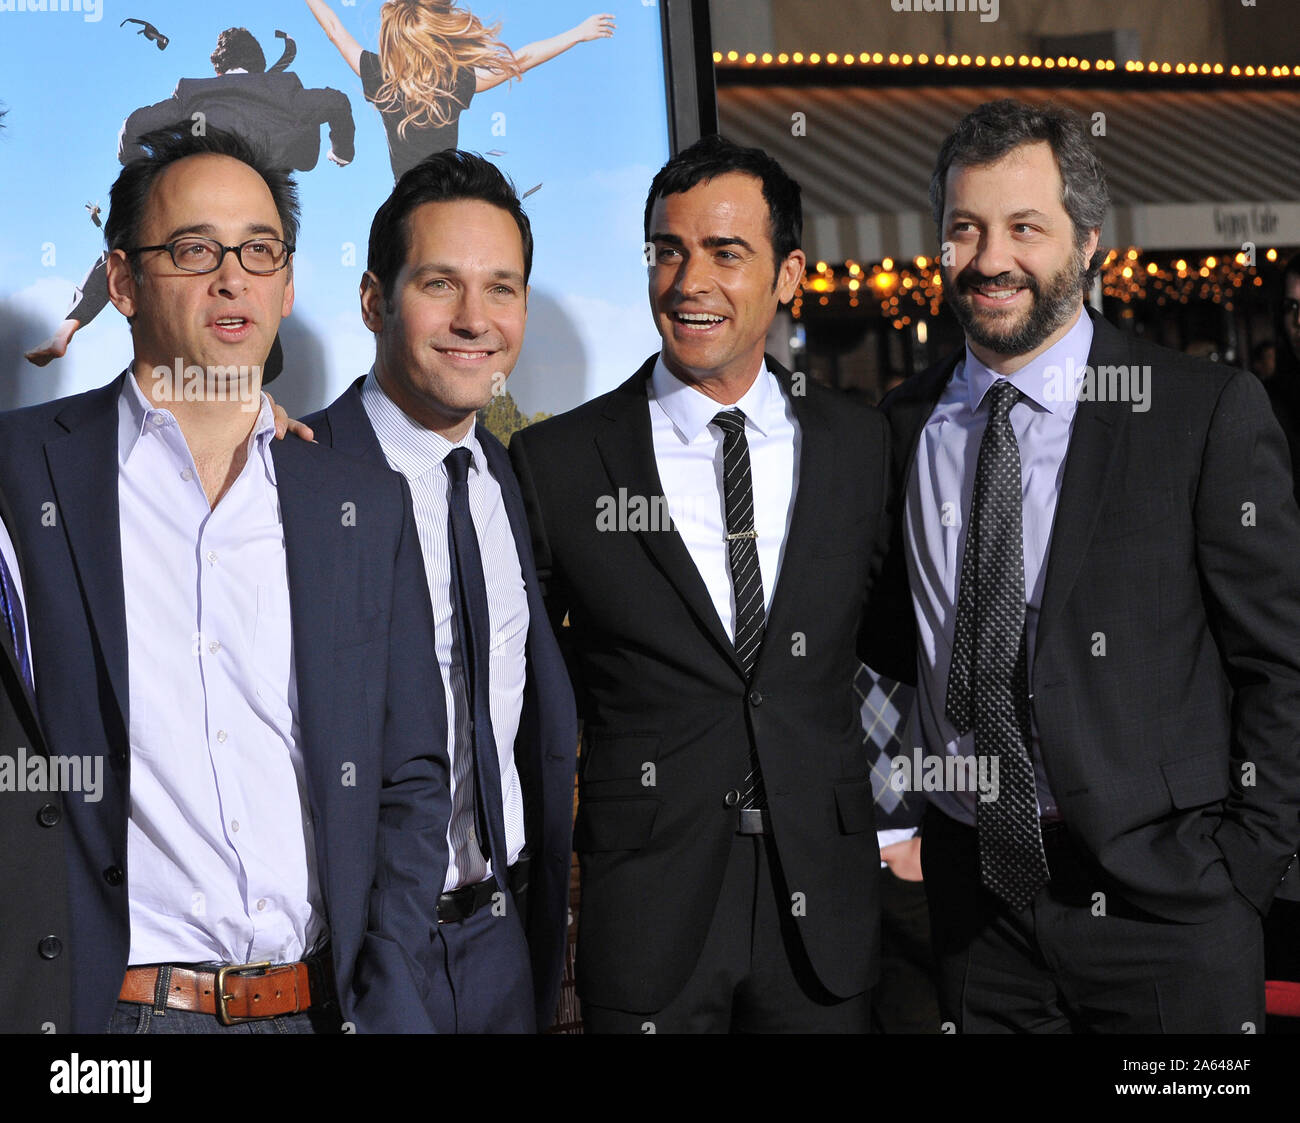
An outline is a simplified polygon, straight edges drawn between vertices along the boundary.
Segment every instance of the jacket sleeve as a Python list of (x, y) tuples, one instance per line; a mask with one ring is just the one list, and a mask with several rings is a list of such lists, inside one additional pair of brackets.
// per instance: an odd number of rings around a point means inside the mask
[(448, 861), (446, 836), (450, 814), (449, 768), (443, 686), (436, 655), (433, 618), (409, 490), (404, 479), (396, 477), (401, 486), (402, 532), (396, 557), (390, 620), (387, 693), (375, 872), (366, 931), (355, 974), (350, 1015), (361, 1032), (430, 1032), (450, 1028), (435, 1026), (428, 1002), (438, 905)]
[(885, 442), (882, 472), (888, 475), (888, 485), (885, 492), (887, 507), (883, 520), (882, 555), (876, 559), (873, 567), (874, 577), (858, 638), (858, 657), (876, 672), (910, 685), (916, 682), (915, 620), (907, 572), (903, 530), (904, 518), (906, 467), (901, 449), (908, 447), (891, 425), (890, 440)]
[(1204, 445), (1195, 508), (1197, 560), (1211, 626), (1232, 691), (1232, 786), (1215, 838), (1236, 889), (1263, 913), (1300, 839), (1300, 569), (1300, 513), (1295, 504), (1284, 436), (1272, 414), (1262, 385), (1249, 372), (1238, 372), (1223, 386)]

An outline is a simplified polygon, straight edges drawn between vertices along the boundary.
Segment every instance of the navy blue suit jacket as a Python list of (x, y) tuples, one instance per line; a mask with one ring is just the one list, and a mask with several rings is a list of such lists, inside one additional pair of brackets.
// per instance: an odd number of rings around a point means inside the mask
[[(526, 645), (527, 677), (515, 757), (523, 788), (527, 839), (533, 858), (530, 874), (527, 927), (539, 1029), (554, 1021), (562, 975), (567, 929), (577, 731), (576, 712), (570, 680), (543, 605), (520, 491), (504, 447), (480, 425), (476, 434), (500, 488), (515, 541), (527, 595), (530, 621)], [(360, 401), (363, 379), (359, 379), (327, 409), (306, 419), (318, 440), (373, 464), (387, 466), (387, 460)]]
[[(286, 553), (302, 747), (320, 879), (343, 1017), (362, 1031), (430, 1031), (424, 972), (432, 946), (450, 806), (442, 692), (427, 688), (437, 669), (432, 624), (416, 531), (406, 484), (304, 441), (273, 441)], [(0, 415), (0, 484), (13, 507), (12, 531), (23, 550), (37, 694), (52, 752), (104, 757), (103, 795), (97, 803), (66, 793), (60, 801), (67, 828), (73, 1032), (104, 1032), (129, 963), (127, 828), (130, 795), (129, 682), (118, 498), (118, 399), (124, 378), (96, 391)], [(169, 574), (159, 573), (158, 594), (165, 597)]]

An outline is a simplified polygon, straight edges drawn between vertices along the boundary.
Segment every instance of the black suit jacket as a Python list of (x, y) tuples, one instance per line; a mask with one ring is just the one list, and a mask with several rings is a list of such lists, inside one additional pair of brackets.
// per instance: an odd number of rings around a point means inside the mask
[(872, 789), (852, 685), (863, 605), (887, 538), (888, 435), (881, 415), (810, 383), (793, 392), (791, 376), (769, 359), (800, 425), (799, 482), (789, 534), (760, 653), (749, 683), (677, 529), (603, 531), (597, 521), (603, 498), (663, 496), (652, 445), (647, 385), (654, 359), (613, 392), (514, 435), (510, 449), (528, 510), (539, 573), (553, 624), (563, 620), (584, 731), (576, 840), (583, 876), (577, 976), (580, 996), (597, 1005), (635, 1011), (659, 1010), (681, 989), (700, 955), (736, 831), (736, 812), (723, 799), (747, 774), (750, 741), (757, 748), (792, 915), (815, 973), (830, 992), (847, 997), (871, 987), (877, 970), (879, 856), (873, 824)]
[[(1127, 899), (1155, 915), (1189, 923), (1211, 917), (1234, 888), (1263, 913), (1300, 837), (1300, 519), (1293, 497), (1286, 446), (1259, 381), (1246, 371), (1195, 360), (1125, 335), (1091, 312), (1095, 332), (1088, 365), (1150, 367), (1150, 408), (1137, 413), (1127, 401), (1079, 401), (1050, 542), (1031, 678), (1031, 702), (1048, 779), (1065, 821)], [(899, 518), (880, 597), (874, 602), (868, 663), (907, 682), (916, 679), (915, 629)], [(894, 431), (894, 466), (900, 490), (911, 473), (919, 435), (957, 363), (955, 356), (898, 387), (882, 405)]]
[[(447, 862), (448, 768), (444, 738), (429, 733), (445, 727), (442, 692), (428, 687), (438, 676), (432, 623), (416, 531), (405, 481), (297, 439), (272, 443), (285, 543), (304, 768), (317, 852), (317, 865), (343, 1016), (362, 1031), (434, 1030), (423, 1002), (442, 877)], [(13, 506), (12, 530), (27, 561), (25, 578), (37, 691), (51, 752), (102, 757), (104, 786), (98, 802), (74, 793), (50, 798), (66, 824), (66, 873), (70, 919), (66, 951), (72, 975), (72, 1031), (105, 1031), (127, 967), (129, 944), (127, 825), (130, 802), (129, 684), (118, 497), (118, 379), (104, 388), (0, 416), (0, 483)], [(5, 898), (6, 929), (15, 904)]]
[[(3, 904), (3, 920), (0, 924), (0, 1033), (67, 1032), (71, 1027), (71, 968), (67, 952), (68, 918), (64, 846), (66, 831), (59, 797), (46, 791), (0, 790), (0, 900)], [(35, 700), (23, 682), (9, 630), (0, 625), (0, 754), (14, 761), (16, 785), (19, 761), (50, 753), (37, 718)], [(14, 524), (7, 501), (0, 494), (0, 512), (7, 528)], [(19, 555), (20, 573), (26, 590), (27, 574)]]
[(146, 132), (180, 122), (189, 122), (194, 114), (201, 112), (209, 125), (230, 130), (263, 148), (275, 168), (311, 171), (319, 159), (321, 124), (328, 123), (332, 150), (341, 161), (353, 160), (355, 126), (349, 100), (343, 92), (328, 87), (305, 89), (295, 73), (225, 74), (207, 78), (181, 79), (170, 99), (137, 109), (124, 122), (119, 139), (119, 161), (124, 164), (142, 154), (138, 139)]
[[(526, 837), (532, 857), (527, 900), (527, 935), (531, 959), (538, 1028), (545, 1029), (555, 1019), (562, 976), (568, 928), (568, 900), (572, 848), (573, 792), (577, 742), (577, 722), (572, 691), (556, 641), (545, 616), (521, 496), (504, 447), (481, 425), (476, 434), (499, 486), (514, 537), (527, 595), (530, 618), (526, 647), (527, 675), (515, 755), (524, 796)], [(389, 465), (361, 401), (362, 377), (325, 410), (306, 419), (320, 442), (386, 469)]]

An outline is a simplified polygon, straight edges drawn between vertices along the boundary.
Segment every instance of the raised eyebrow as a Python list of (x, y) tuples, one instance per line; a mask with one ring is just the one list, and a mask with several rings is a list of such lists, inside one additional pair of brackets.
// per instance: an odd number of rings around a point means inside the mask
[[(193, 235), (209, 237), (220, 240), (217, 236), (216, 227), (209, 223), (199, 223), (180, 227), (173, 230), (167, 237), (166, 241), (171, 242), (188, 235)], [(244, 240), (257, 237), (259, 235), (269, 235), (278, 239), (282, 237), (278, 229), (274, 226), (262, 223), (253, 223), (246, 226), (244, 230)]]
[[(461, 271), (456, 267), (446, 263), (431, 262), (422, 264), (414, 269), (412, 273), (412, 280), (418, 282), (432, 275), (445, 275), (451, 277), (461, 277)], [(520, 284), (524, 282), (523, 274), (519, 271), (507, 269), (498, 269), (491, 272), (490, 276), (493, 282), (505, 280)]]
[(755, 252), (753, 247), (744, 239), (738, 236), (712, 236), (704, 239), (702, 244), (707, 248), (721, 248), (733, 246), (739, 246), (751, 253)]
[[(754, 247), (744, 239), (738, 236), (728, 236), (716, 235), (702, 239), (702, 244), (705, 248), (712, 249), (734, 246), (742, 247), (749, 253), (755, 253)], [(684, 246), (683, 239), (679, 236), (666, 233), (654, 233), (649, 240), (653, 243), (662, 243), (676, 247)]]

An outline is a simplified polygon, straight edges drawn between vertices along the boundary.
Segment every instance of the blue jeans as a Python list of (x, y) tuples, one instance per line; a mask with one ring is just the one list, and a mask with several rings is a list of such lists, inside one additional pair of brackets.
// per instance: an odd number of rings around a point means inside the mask
[(118, 1001), (106, 1031), (111, 1034), (292, 1034), (341, 1033), (341, 1020), (337, 1003), (331, 1001), (298, 1014), (279, 1016), (228, 1026), (220, 1024), (215, 1015), (169, 1008), (160, 1016), (148, 1005)]

